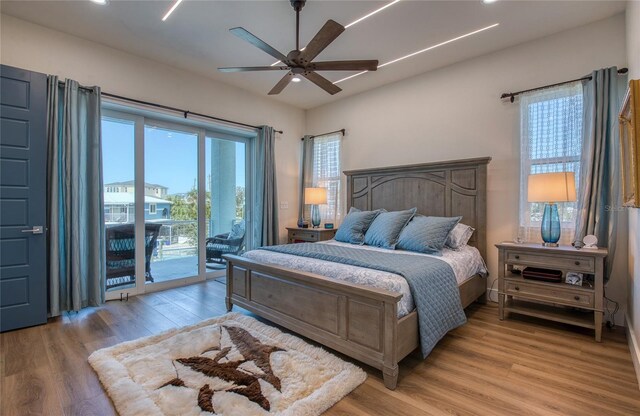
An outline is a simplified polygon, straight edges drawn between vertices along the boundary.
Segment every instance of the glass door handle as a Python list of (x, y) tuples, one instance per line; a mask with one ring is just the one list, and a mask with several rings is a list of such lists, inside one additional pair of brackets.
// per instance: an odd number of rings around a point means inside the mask
[(21, 230), (22, 233), (43, 234), (43, 226), (33, 226), (31, 229)]

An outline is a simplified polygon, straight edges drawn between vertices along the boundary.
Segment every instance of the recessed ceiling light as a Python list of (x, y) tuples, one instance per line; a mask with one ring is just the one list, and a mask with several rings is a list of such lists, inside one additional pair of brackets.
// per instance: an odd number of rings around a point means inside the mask
[(108, 0), (90, 0), (91, 2), (102, 5), (106, 5), (107, 1)]
[[(499, 22), (494, 24), (451, 39), (415, 52), (409, 54), (392, 60), (382, 64), (378, 66), (378, 69), (397, 62), (434, 49), (456, 41), (479, 33), (493, 28), (498, 26)], [(347, 80), (363, 74), (370, 71), (363, 71), (336, 81), (332, 84), (336, 84)]]
[(293, 82), (297, 83), (301, 81), (301, 79), (300, 78), (296, 76), (297, 77), (294, 77), (290, 80)]
[(168, 18), (175, 10), (181, 3), (184, 0), (176, 0), (176, 1), (174, 4), (168, 11), (164, 16), (162, 19), (162, 21), (166, 21)]
[(484, 2), (482, 3), (489, 4), (494, 3), (498, 0), (481, 0)]
[[(395, 0), (371, 12), (366, 15), (359, 18), (345, 26), (344, 25), (345, 29), (350, 27), (372, 16), (393, 5), (397, 3), (402, 0)], [(275, 66), (281, 63), (281, 61), (277, 61), (270, 65), (271, 66)], [(302, 51), (306, 48), (304, 47), (300, 49)]]

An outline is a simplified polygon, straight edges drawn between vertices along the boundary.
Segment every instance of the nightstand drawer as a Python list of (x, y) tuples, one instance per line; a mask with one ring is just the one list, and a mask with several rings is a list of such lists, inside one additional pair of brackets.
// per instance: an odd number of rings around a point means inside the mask
[(291, 231), (289, 234), (290, 239), (298, 240), (302, 240), (310, 242), (314, 242), (318, 241), (318, 234), (317, 232), (309, 231)]
[(594, 307), (594, 302), (593, 294), (585, 291), (576, 292), (575, 290), (564, 289), (560, 286), (556, 288), (522, 281), (508, 281), (505, 282), (505, 291), (507, 295), (534, 299), (554, 303), (558, 303), (580, 307)]
[(535, 266), (552, 269), (554, 268), (579, 272), (595, 273), (595, 259), (592, 257), (578, 256), (566, 257), (542, 255), (527, 253), (522, 253), (509, 251), (506, 255), (506, 263), (529, 266)]

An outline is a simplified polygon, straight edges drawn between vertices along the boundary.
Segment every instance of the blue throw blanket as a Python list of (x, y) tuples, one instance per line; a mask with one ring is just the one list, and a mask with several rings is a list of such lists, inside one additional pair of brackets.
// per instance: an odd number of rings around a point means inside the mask
[(466, 323), (466, 317), (462, 307), (455, 275), (451, 267), (444, 261), (430, 257), (376, 251), (351, 248), (329, 244), (303, 243), (263, 247), (261, 249), (287, 254), (319, 259), (339, 263), (389, 272), (403, 276), (409, 284), (417, 309), (422, 352), (424, 357), (428, 355), (442, 337), (449, 331)]

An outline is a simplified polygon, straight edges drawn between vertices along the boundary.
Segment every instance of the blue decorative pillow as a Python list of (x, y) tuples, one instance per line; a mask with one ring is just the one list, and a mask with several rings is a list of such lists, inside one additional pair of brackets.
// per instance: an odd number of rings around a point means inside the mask
[(383, 212), (376, 217), (370, 226), (365, 235), (364, 243), (368, 245), (391, 249), (393, 250), (396, 246), (400, 233), (413, 217), (417, 209), (412, 207), (412, 209), (403, 211)]
[(431, 217), (418, 215), (413, 218), (400, 234), (396, 248), (406, 250), (430, 254), (435, 254), (439, 255), (445, 245), (448, 236), (451, 231), (458, 223), (462, 217)]
[(362, 211), (356, 208), (352, 207), (340, 226), (334, 238), (338, 241), (355, 244), (363, 244), (367, 230), (380, 211)]

